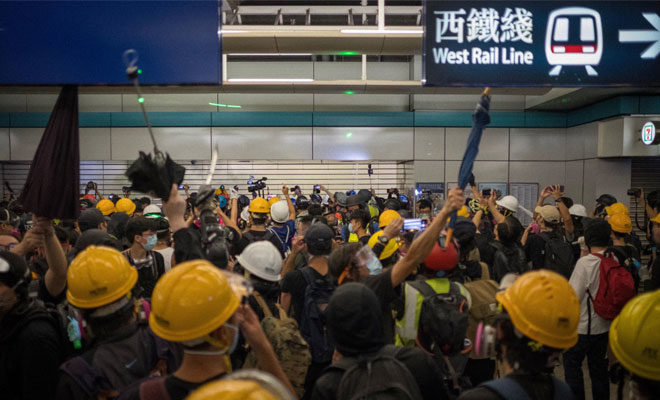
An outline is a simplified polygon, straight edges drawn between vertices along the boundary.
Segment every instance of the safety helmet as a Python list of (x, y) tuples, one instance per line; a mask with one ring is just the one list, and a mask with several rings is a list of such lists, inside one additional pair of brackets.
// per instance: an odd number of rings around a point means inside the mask
[(454, 269), (458, 263), (458, 252), (453, 242), (446, 243), (444, 249), (439, 241), (436, 241), (431, 252), (424, 261), (425, 266), (429, 269), (437, 271), (446, 271)]
[(149, 317), (149, 324), (154, 333), (165, 340), (176, 342), (183, 342), (203, 338), (221, 326), (232, 316), (239, 305), (240, 300), (231, 287), (225, 273), (206, 260), (193, 260), (181, 263), (163, 275), (158, 281), (152, 294), (151, 313)]
[(221, 209), (226, 207), (227, 205), (227, 199), (225, 196), (221, 195), (217, 197), (218, 201), (218, 207), (222, 208)]
[(517, 198), (513, 196), (509, 195), (507, 195), (496, 201), (497, 205), (515, 213), (518, 209), (519, 207), (519, 203)]
[(614, 214), (609, 217), (608, 221), (610, 225), (612, 230), (618, 233), (628, 233), (632, 232), (632, 223), (630, 217), (626, 214)]
[(270, 212), (272, 220), (277, 223), (284, 223), (288, 220), (289, 216), (289, 210), (287, 202), (283, 201), (278, 201), (270, 206)]
[(269, 213), (270, 209), (268, 202), (264, 198), (260, 197), (257, 197), (251, 201), (249, 208), (249, 212), (256, 213), (260, 213), (265, 214)]
[(370, 201), (372, 197), (372, 194), (370, 190), (366, 189), (360, 189), (357, 194), (358, 197), (360, 198), (361, 202), (366, 203)]
[(384, 201), (384, 208), (388, 208), (390, 210), (398, 211), (402, 209), (401, 201), (395, 198), (391, 198)]
[(269, 207), (272, 207), (272, 205), (280, 201), (281, 200), (278, 196), (274, 196), (269, 199), (268, 200)]
[(597, 198), (596, 201), (599, 204), (601, 204), (605, 206), (609, 206), (617, 202), (617, 199), (613, 196), (609, 194), (603, 194)]
[(514, 326), (527, 337), (549, 347), (560, 349), (566, 349), (576, 345), (578, 338), (577, 328), (580, 317), (580, 305), (576, 293), (567, 280), (561, 274), (548, 270), (543, 269), (522, 274), (506, 291), (496, 293), (497, 299), (507, 311)]
[(190, 394), (185, 400), (216, 400), (220, 399), (227, 400), (293, 400), (294, 396), (280, 381), (273, 376), (265, 372), (254, 369), (242, 369), (223, 377), (222, 379), (213, 381), (202, 386)]
[(239, 208), (248, 207), (250, 204), (250, 199), (245, 195), (240, 195), (238, 198), (238, 202)]
[(96, 208), (99, 209), (104, 216), (107, 216), (113, 213), (117, 212), (117, 211), (114, 204), (111, 200), (106, 199), (102, 199), (96, 204)]
[(94, 309), (113, 303), (129, 293), (136, 283), (138, 278), (137, 270), (131, 266), (125, 256), (115, 249), (108, 247), (91, 245), (77, 255), (67, 270), (67, 289), (66, 296), (69, 303), (78, 308), (85, 309)]
[(651, 220), (652, 222), (660, 224), (660, 213), (657, 215), (652, 219)]
[(393, 221), (397, 219), (401, 218), (397, 211), (391, 210), (387, 210), (380, 214), (379, 221), (379, 228), (383, 228), (390, 224)]
[(618, 214), (622, 214), (629, 215), (629, 212), (627, 207), (622, 203), (618, 202), (611, 205), (605, 207), (605, 208), (607, 215), (612, 216)]
[(621, 312), (613, 321), (609, 331), (609, 344), (615, 356), (626, 369), (637, 376), (654, 381), (660, 381), (660, 358), (656, 355), (660, 354), (660, 341), (657, 336), (660, 329), (660, 291), (656, 291), (642, 294), (631, 299), (624, 307)]
[(346, 193), (342, 192), (337, 192), (334, 194), (334, 198), (337, 203), (341, 206), (343, 207), (346, 206), (347, 198), (347, 197)]
[(575, 204), (569, 208), (569, 214), (573, 216), (584, 217), (588, 217), (586, 207), (580, 204)]
[(470, 199), (468, 203), (468, 206), (473, 213), (475, 213), (482, 209), (481, 206), (481, 205), (478, 199)]
[(131, 215), (135, 212), (136, 206), (136, 205), (131, 199), (127, 198), (122, 198), (117, 201), (116, 206), (116, 211), (119, 212), (123, 212), (129, 215)]
[[(400, 247), (400, 243), (395, 239), (390, 239), (386, 245), (385, 248), (379, 256), (379, 260), (383, 260), (393, 255), (398, 248)], [(379, 242), (378, 238), (383, 235), (383, 231), (381, 230), (371, 236), (368, 242), (369, 247), (373, 249), (375, 245)]]
[(280, 274), (282, 267), (282, 258), (279, 250), (274, 246), (272, 242), (267, 241), (259, 241), (249, 244), (240, 255), (236, 256), (236, 259), (243, 268), (252, 274), (262, 279), (275, 282), (280, 280)]
[(468, 209), (466, 205), (464, 205), (457, 211), (457, 215), (463, 217), (469, 218), (470, 215)]
[(145, 215), (157, 214), (162, 215), (162, 210), (158, 206), (154, 204), (150, 204), (144, 208), (143, 213)]

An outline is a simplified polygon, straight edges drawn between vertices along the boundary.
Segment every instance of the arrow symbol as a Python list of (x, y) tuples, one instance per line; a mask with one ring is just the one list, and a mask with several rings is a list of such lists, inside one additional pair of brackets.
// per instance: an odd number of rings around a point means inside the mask
[(642, 13), (643, 16), (656, 30), (619, 30), (619, 42), (655, 42), (644, 51), (641, 55), (641, 59), (652, 59), (657, 57), (660, 52), (660, 17), (658, 14), (648, 13)]

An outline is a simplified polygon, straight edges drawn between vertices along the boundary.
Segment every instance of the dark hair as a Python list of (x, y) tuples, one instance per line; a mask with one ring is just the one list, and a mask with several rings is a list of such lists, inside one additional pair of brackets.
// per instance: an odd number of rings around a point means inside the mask
[(251, 213), (252, 217), (252, 225), (265, 225), (267, 220), (268, 220), (268, 214), (262, 213), (253, 213), (255, 212)]
[(573, 206), (574, 204), (573, 200), (569, 197), (567, 197), (563, 196), (556, 200), (561, 202), (567, 207), (565, 208), (569, 208)]
[(419, 202), (419, 209), (428, 208), (432, 208), (432, 204), (430, 200), (426, 199), (421, 199)]
[(170, 225), (167, 219), (163, 218), (159, 218), (155, 220), (155, 226), (158, 240), (159, 239), (168, 239), (170, 236)]
[(316, 203), (310, 203), (307, 209), (310, 216), (322, 216), (323, 212), (322, 211), (322, 207), (320, 204)]
[(136, 318), (134, 301), (129, 301), (128, 304), (112, 314), (105, 317), (97, 318), (91, 318), (90, 315), (96, 309), (86, 310), (81, 310), (92, 331), (96, 339), (105, 338), (114, 334), (119, 329), (131, 323)]
[(525, 336), (518, 337), (515, 332), (515, 328), (511, 320), (503, 316), (498, 320), (498, 324), (502, 332), (501, 344), (506, 345), (506, 353), (501, 353), (502, 347), (498, 345), (498, 358), (506, 360), (509, 365), (515, 369), (519, 369), (533, 375), (540, 374), (551, 374), (555, 366), (550, 362), (553, 357), (559, 357), (560, 350), (543, 345), (538, 350), (534, 350), (535, 346), (529, 346), (533, 340)]
[(151, 204), (151, 200), (150, 198), (145, 196), (145, 197), (140, 198), (140, 202), (142, 203), (143, 207)]
[(78, 236), (75, 230), (62, 227), (58, 225), (55, 228), (55, 233), (60, 243), (66, 243), (72, 246), (74, 246), (77, 240)]
[(499, 241), (505, 244), (509, 244), (518, 241), (523, 231), (522, 226), (518, 219), (513, 216), (506, 217), (504, 222), (498, 224), (496, 227), (498, 235)]
[(136, 235), (141, 235), (147, 231), (157, 231), (153, 220), (145, 217), (136, 217), (131, 219), (127, 222), (125, 231), (127, 238), (132, 244)]
[(338, 248), (331, 253), (328, 259), (329, 272), (332, 279), (335, 284), (347, 265), (351, 263), (356, 253), (361, 249), (362, 245), (359, 243), (349, 243)]
[(367, 229), (371, 217), (369, 212), (365, 210), (355, 210), (350, 214), (349, 221), (355, 220), (359, 221), (364, 229)]
[(628, 235), (627, 233), (623, 233), (612, 230), (612, 232), (617, 239), (624, 240)]

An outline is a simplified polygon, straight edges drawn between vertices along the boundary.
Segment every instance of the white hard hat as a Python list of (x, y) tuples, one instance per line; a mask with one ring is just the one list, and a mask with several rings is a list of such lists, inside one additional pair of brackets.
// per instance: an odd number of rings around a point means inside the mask
[(241, 254), (235, 258), (243, 268), (252, 274), (262, 279), (270, 281), (278, 281), (281, 277), (280, 273), (282, 268), (282, 259), (281, 254), (272, 242), (263, 240), (252, 243), (245, 248)]
[(270, 213), (272, 220), (277, 223), (285, 223), (288, 219), (289, 215), (288, 202), (280, 201), (275, 203), (271, 206)]
[(509, 210), (510, 211), (516, 213), (519, 207), (519, 203), (518, 200), (514, 196), (508, 195), (496, 201), (496, 204), (499, 206)]
[(161, 208), (156, 205), (152, 204), (150, 204), (144, 208), (143, 213), (144, 215), (151, 214), (162, 214)]
[(575, 216), (584, 217), (588, 217), (586, 207), (580, 204), (575, 204), (569, 208), (569, 214)]
[(249, 218), (250, 214), (249, 211), (249, 207), (245, 206), (240, 214), (240, 218), (247, 222), (249, 222)]

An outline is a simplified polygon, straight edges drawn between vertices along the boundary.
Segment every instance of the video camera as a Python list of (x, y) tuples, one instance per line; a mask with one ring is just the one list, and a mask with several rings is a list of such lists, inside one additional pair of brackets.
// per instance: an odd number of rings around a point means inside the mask
[(260, 196), (263, 197), (263, 193), (259, 193), (265, 189), (267, 185), (265, 181), (267, 181), (268, 177), (263, 177), (254, 182), (254, 176), (250, 176), (247, 182), (248, 188), (248, 192), (252, 193), (254, 199), (255, 198)]
[(205, 184), (200, 187), (196, 198), (195, 205), (198, 209), (200, 214), (199, 218), (201, 231), (201, 243), (205, 254), (205, 258), (218, 267), (222, 269), (226, 268), (228, 263), (229, 249), (228, 242), (233, 240), (233, 232), (219, 224), (218, 219), (214, 211), (217, 206), (215, 195), (215, 190), (211, 185)]

